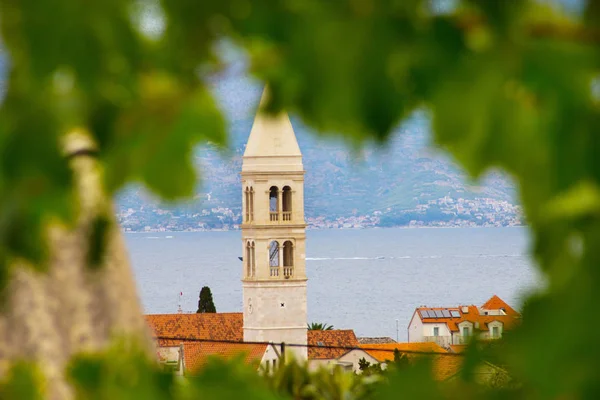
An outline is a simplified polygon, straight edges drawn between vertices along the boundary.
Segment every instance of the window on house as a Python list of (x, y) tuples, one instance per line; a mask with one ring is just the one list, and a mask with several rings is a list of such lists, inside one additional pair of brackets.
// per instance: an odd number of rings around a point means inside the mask
[(277, 360), (275, 359), (272, 360), (273, 370), (277, 369), (276, 368), (276, 364)]
[(433, 330), (433, 335), (435, 336), (439, 336), (439, 327), (434, 327)]
[(468, 337), (469, 335), (469, 328), (467, 327), (463, 327), (462, 330), (462, 334), (464, 337)]
[(500, 336), (499, 328), (498, 326), (494, 326), (493, 328), (492, 326), (492, 337), (495, 338), (499, 338)]
[(269, 372), (270, 370), (270, 360), (266, 360), (266, 371)]

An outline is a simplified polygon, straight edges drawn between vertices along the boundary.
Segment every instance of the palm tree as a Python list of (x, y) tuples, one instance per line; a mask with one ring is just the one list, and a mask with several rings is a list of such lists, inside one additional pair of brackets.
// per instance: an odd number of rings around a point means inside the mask
[(327, 325), (326, 323), (318, 323), (312, 322), (314, 323), (307, 324), (308, 330), (332, 330), (335, 328), (331, 325)]

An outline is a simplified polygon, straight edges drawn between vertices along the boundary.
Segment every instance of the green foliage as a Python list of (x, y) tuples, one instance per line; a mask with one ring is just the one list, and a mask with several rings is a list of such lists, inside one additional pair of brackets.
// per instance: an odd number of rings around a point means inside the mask
[[(47, 253), (44, 226), (56, 217), (72, 222), (77, 204), (73, 195), (73, 177), (61, 144), (66, 133), (81, 127), (95, 142), (109, 195), (130, 181), (139, 181), (169, 200), (190, 193), (196, 181), (190, 161), (192, 144), (202, 141), (224, 143), (224, 124), (205, 83), (219, 63), (212, 51), (217, 40), (228, 37), (248, 51), (254, 75), (271, 86), (272, 98), (268, 110), (286, 108), (320, 131), (343, 133), (353, 144), (366, 140), (384, 141), (398, 122), (420, 107), (430, 111), (436, 143), (449, 151), (474, 177), (494, 166), (510, 172), (520, 187), (521, 198), (533, 237), (533, 255), (547, 278), (547, 289), (529, 299), (523, 311), (523, 322), (498, 357), (522, 386), (509, 396), (528, 398), (596, 398), (600, 392), (599, 350), (579, 328), (584, 320), (586, 333), (598, 331), (596, 292), (600, 284), (600, 167), (597, 128), (600, 124), (600, 99), (591, 87), (600, 75), (600, 9), (596, 1), (587, 1), (582, 14), (566, 15), (539, 1), (459, 1), (447, 11), (432, 12), (429, 1), (361, 1), (275, 0), (260, 2), (241, 1), (163, 1), (157, 6), (160, 29), (149, 36), (138, 25), (134, 0), (75, 1), (71, 0), (0, 0), (2, 37), (10, 62), (9, 82), (0, 111), (0, 270), (3, 283), (9, 275), (7, 265), (17, 258), (27, 258), (40, 268)], [(447, 392), (431, 381), (429, 369), (420, 365), (392, 375), (376, 398), (438, 398)], [(92, 385), (77, 387), (82, 394), (118, 395), (96, 382), (103, 379), (118, 381), (109, 366), (90, 378)], [(138, 377), (156, 394), (166, 387), (155, 374)], [(455, 388), (462, 397), (480, 397), (479, 389), (464, 381)], [(124, 393), (132, 393), (137, 382), (119, 386)], [(135, 376), (137, 363), (126, 366)], [(91, 358), (90, 366), (104, 364)]]
[(88, 399), (172, 399), (176, 388), (175, 376), (163, 371), (154, 360), (150, 360), (144, 352), (123, 342), (112, 346), (109, 350), (99, 354), (83, 354), (74, 358), (67, 370), (67, 374), (77, 394), (77, 398)]
[(331, 325), (329, 325), (325, 323), (319, 323), (313, 322), (307, 325), (308, 330), (332, 330), (335, 328)]
[(370, 364), (372, 363), (368, 362), (364, 357), (360, 359), (358, 363), (359, 367), (362, 376), (381, 375), (384, 371), (382, 368), (380, 363)]
[(271, 389), (275, 392), (290, 398), (306, 400), (319, 399), (366, 399), (371, 398), (381, 380), (378, 376), (369, 377), (357, 375), (338, 366), (318, 368), (312, 371), (305, 363), (299, 363), (292, 360), (287, 360), (290, 361), (271, 372), (263, 371), (263, 375)]
[(43, 388), (44, 380), (39, 370), (33, 365), (21, 362), (13, 364), (10, 369), (2, 381), (0, 381), (0, 399), (40, 400), (44, 398)]
[(268, 382), (261, 378), (255, 369), (243, 363), (243, 357), (239, 357), (231, 360), (225, 360), (218, 358), (212, 358), (206, 366), (201, 370), (197, 376), (189, 378), (189, 384), (187, 387), (187, 394), (182, 398), (189, 399), (203, 398), (212, 399), (239, 399), (260, 400), (265, 399), (270, 400), (290, 398), (283, 393), (278, 393), (270, 389)]
[(212, 294), (210, 288), (205, 285), (201, 290), (199, 295), (198, 308), (197, 313), (216, 313), (216, 308), (214, 304)]

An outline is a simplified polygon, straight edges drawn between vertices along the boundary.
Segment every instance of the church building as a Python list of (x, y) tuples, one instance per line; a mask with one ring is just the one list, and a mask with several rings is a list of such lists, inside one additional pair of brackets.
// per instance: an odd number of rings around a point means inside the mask
[[(307, 282), (305, 264), (304, 175), (301, 152), (288, 116), (284, 111), (278, 115), (266, 115), (259, 108), (244, 152), (241, 177), (243, 200), (242, 244), (244, 253), (242, 277), (243, 295), (243, 341), (254, 342), (280, 342), (307, 345)], [(306, 347), (294, 347), (290, 349), (298, 359), (307, 359)], [(260, 102), (262, 108), (269, 93), (266, 89)]]

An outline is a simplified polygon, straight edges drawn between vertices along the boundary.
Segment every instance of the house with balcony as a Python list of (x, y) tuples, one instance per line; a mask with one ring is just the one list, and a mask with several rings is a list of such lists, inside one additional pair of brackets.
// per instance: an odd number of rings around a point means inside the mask
[(415, 309), (408, 328), (408, 342), (433, 342), (445, 348), (449, 348), (453, 345), (467, 344), (472, 336), (476, 336), (481, 339), (498, 339), (502, 337), (504, 331), (512, 329), (520, 322), (521, 314), (514, 309), (500, 298), (495, 295), (479, 307), (474, 305), (447, 307), (419, 307)]

